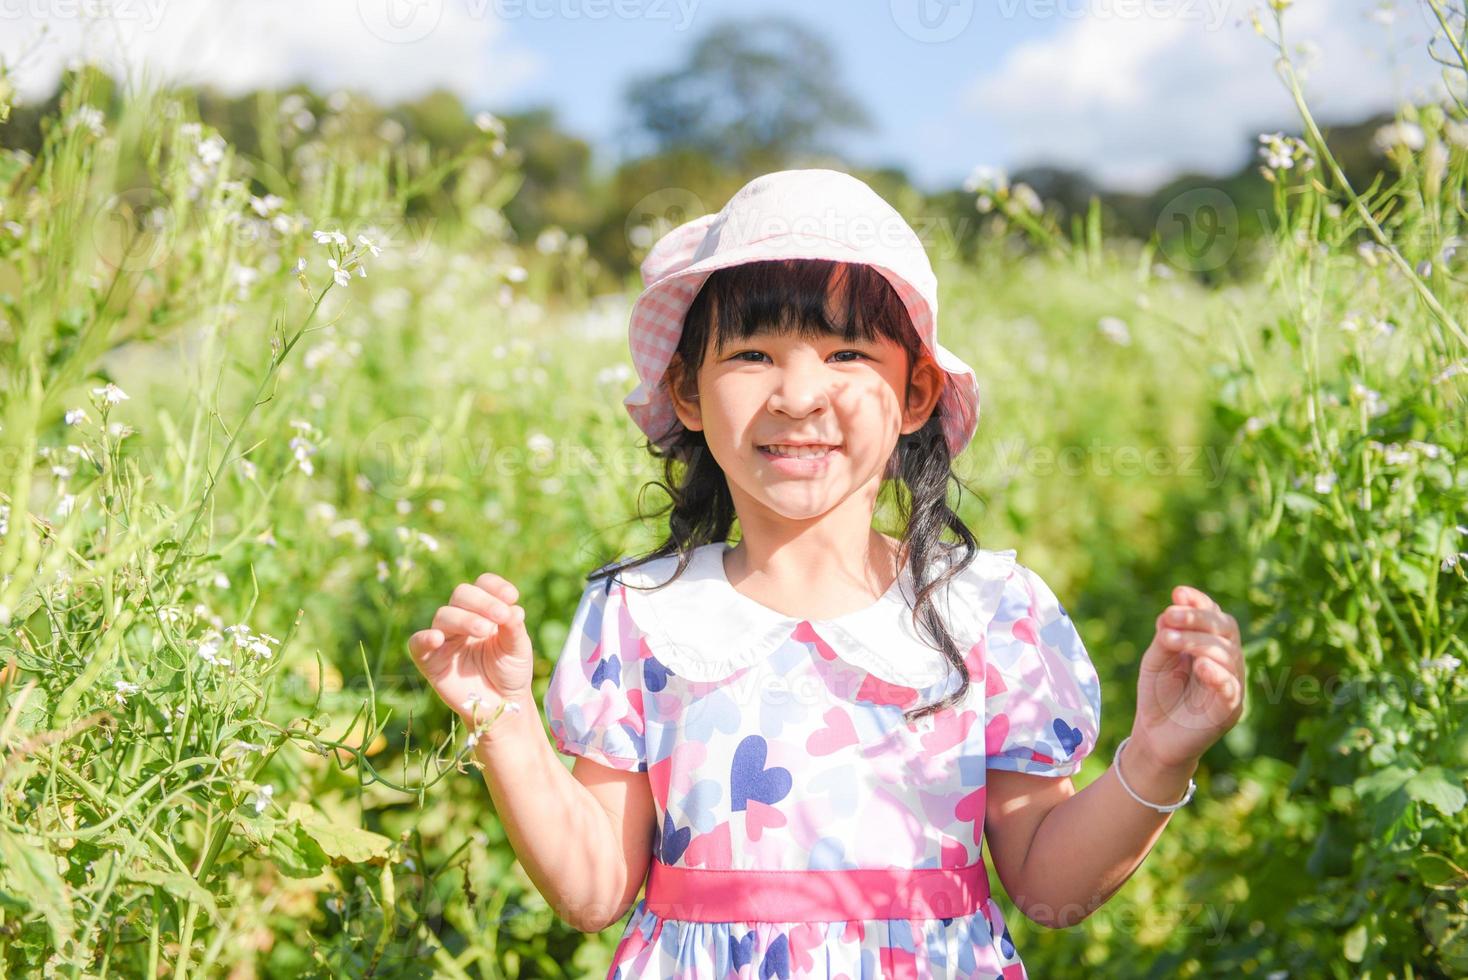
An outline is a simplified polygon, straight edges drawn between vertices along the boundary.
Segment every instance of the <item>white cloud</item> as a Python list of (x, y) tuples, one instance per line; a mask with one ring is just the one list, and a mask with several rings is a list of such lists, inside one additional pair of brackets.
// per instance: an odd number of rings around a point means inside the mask
[[(1219, 174), (1239, 168), (1257, 132), (1299, 129), (1298, 114), (1284, 82), (1275, 72), (1276, 47), (1253, 31), (1247, 12), (1264, 4), (1239, 0), (1193, 0), (1172, 4), (1095, 0), (1078, 6), (1048, 36), (1018, 45), (996, 69), (973, 80), (962, 94), (961, 110), (1004, 132), (1008, 143), (1003, 163), (1011, 168), (1043, 162), (1076, 167), (1116, 190), (1146, 190), (1182, 170)], [(1352, 121), (1407, 100), (1438, 97), (1440, 70), (1425, 53), (1427, 32), (1419, 20), (1370, 16), (1384, 5), (1378, 0), (1300, 0), (1285, 13), (1286, 43), (1314, 49), (1292, 53), (1292, 61), (1310, 64), (1303, 90), (1317, 122)], [(1136, 16), (1137, 9), (1170, 12)], [(1272, 16), (1266, 12), (1262, 20), (1272, 30)]]
[(476, 106), (502, 100), (543, 70), (539, 59), (527, 51), (509, 48), (503, 37), (504, 25), (494, 17), (494, 4), (481, 0), (107, 0), (0, 0), (0, 57), (10, 61), (39, 37), (39, 45), (17, 70), (15, 80), (22, 99), (35, 100), (50, 94), (63, 67), (78, 60), (95, 61), (116, 75), (159, 77), (200, 84), (207, 83), (231, 94), (303, 81), (321, 90), (357, 89), (384, 101), (412, 98), (436, 87), (448, 88)]

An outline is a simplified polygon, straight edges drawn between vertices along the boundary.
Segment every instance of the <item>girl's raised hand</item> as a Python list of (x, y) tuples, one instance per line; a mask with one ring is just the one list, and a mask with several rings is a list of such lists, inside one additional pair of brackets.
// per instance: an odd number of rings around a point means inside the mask
[(1160, 764), (1187, 766), (1201, 757), (1205, 750), (1236, 724), (1243, 711), (1245, 669), (1238, 623), (1204, 592), (1187, 586), (1174, 587), (1173, 602), (1158, 618), (1155, 637), (1143, 655), (1139, 671), (1137, 712), (1132, 734)]
[(502, 701), (520, 701), (530, 697), (533, 663), (532, 643), (524, 625), (525, 609), (515, 604), (519, 592), (513, 584), (499, 575), (484, 573), (473, 582), (456, 586), (448, 604), (439, 608), (429, 628), (413, 633), (408, 642), (413, 660), (440, 697), (474, 729), (476, 713), (481, 721), (493, 716)]

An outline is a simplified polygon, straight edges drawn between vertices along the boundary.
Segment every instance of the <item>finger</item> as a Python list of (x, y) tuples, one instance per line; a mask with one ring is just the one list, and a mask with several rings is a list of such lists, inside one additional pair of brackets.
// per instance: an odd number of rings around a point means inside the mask
[(1212, 632), (1220, 636), (1237, 638), (1239, 634), (1236, 622), (1232, 616), (1220, 610), (1177, 605), (1171, 605), (1159, 617), (1158, 628), (1188, 629)]
[(1224, 666), (1212, 659), (1198, 659), (1195, 664), (1194, 673), (1201, 683), (1216, 691), (1227, 700), (1231, 701), (1240, 695), (1241, 685), (1238, 678)]
[(461, 584), (454, 589), (449, 603), (453, 606), (465, 609), (496, 622), (506, 622), (509, 617), (509, 605), (501, 600), (490, 595), (475, 585)]
[(497, 627), (494, 623), (482, 616), (464, 609), (453, 606), (445, 606), (439, 608), (431, 625), (447, 634), (467, 635), (477, 637), (486, 637), (494, 633)]
[(503, 577), (493, 573), (484, 573), (476, 579), (475, 584), (478, 588), (495, 596), (508, 604), (512, 604), (518, 601), (519, 595), (517, 587), (511, 582)]
[(1225, 639), (1212, 631), (1201, 630), (1165, 628), (1158, 633), (1164, 648), (1175, 650), (1185, 650), (1204, 647), (1219, 650), (1221, 654), (1227, 654), (1230, 646)]
[(426, 657), (443, 645), (445, 638), (441, 630), (433, 629), (425, 629), (413, 633), (409, 639), (410, 652), (417, 657)]
[(1191, 586), (1179, 585), (1173, 591), (1173, 600), (1179, 604), (1202, 609), (1219, 609), (1216, 603), (1204, 592)]
[[(1183, 644), (1173, 651), (1178, 663), (1192, 671), (1197, 664), (1208, 662), (1236, 677), (1239, 672), (1237, 667), (1233, 662), (1231, 652), (1222, 646), (1215, 638)], [(1211, 635), (1201, 634), (1207, 638)]]

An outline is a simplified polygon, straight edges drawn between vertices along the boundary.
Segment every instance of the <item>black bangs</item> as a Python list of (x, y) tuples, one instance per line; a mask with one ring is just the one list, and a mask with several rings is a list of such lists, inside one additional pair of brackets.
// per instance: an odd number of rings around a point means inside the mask
[(882, 336), (907, 349), (910, 362), (918, 356), (921, 347), (905, 307), (893, 286), (880, 271), (869, 265), (816, 259), (778, 259), (752, 262), (717, 270), (708, 276), (687, 312), (678, 351), (695, 372), (701, 363), (712, 331), (716, 350), (763, 333), (793, 334), (808, 340), (835, 335), (846, 341), (873, 341)]

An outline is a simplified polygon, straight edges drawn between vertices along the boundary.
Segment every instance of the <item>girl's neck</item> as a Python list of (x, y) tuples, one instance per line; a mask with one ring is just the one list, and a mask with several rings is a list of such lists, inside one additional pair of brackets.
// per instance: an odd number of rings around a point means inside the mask
[(901, 572), (901, 541), (872, 529), (863, 549), (842, 551), (822, 542), (812, 544), (799, 538), (779, 543), (760, 543), (743, 539), (723, 556), (725, 577), (738, 592), (767, 607), (798, 618), (829, 619), (869, 606), (887, 593)]

